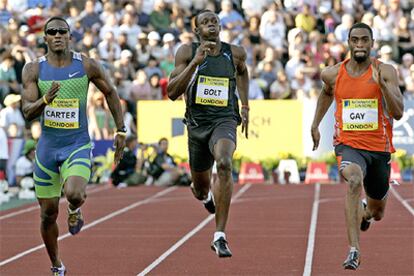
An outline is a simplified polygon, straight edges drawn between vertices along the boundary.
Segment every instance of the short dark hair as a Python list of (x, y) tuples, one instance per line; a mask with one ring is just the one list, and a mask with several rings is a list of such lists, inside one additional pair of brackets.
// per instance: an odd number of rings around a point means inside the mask
[(168, 142), (168, 139), (164, 137), (162, 138), (158, 141), (159, 146), (162, 142), (164, 142), (162, 141)]
[(44, 26), (44, 32), (46, 32), (48, 24), (52, 21), (57, 20), (63, 21), (67, 26), (70, 32), (70, 27), (68, 23), (63, 17), (58, 16), (54, 16), (50, 18), (46, 21), (46, 22)]
[(198, 19), (201, 14), (208, 13), (214, 13), (214, 12), (208, 9), (203, 9), (205, 10), (202, 10), (198, 13), (197, 14), (194, 18), (194, 26), (197, 27), (198, 27)]
[(130, 136), (128, 136), (125, 141), (125, 144), (128, 146), (133, 142), (137, 140), (137, 137), (132, 135)]
[(360, 22), (359, 23), (355, 23), (350, 29), (348, 35), (348, 40), (350, 37), (350, 35), (353, 29), (362, 28), (364, 28), (368, 30), (370, 34), (371, 39), (373, 39), (373, 32), (371, 28), (371, 27), (364, 23)]

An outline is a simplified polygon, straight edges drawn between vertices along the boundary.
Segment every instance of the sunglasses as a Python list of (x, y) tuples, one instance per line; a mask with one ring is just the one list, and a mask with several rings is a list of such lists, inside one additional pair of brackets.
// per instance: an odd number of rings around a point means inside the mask
[(70, 31), (68, 29), (64, 28), (60, 29), (54, 28), (50, 28), (45, 31), (45, 32), (47, 35), (54, 36), (58, 33), (62, 35), (66, 34)]

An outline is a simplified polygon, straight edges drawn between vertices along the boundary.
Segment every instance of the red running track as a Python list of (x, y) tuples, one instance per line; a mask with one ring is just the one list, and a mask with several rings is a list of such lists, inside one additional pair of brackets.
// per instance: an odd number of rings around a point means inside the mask
[[(209, 247), (214, 229), (214, 220), (194, 198), (187, 187), (160, 188), (143, 186), (118, 190), (111, 187), (92, 189), (83, 210), (86, 223), (81, 233), (76, 236), (67, 235), (65, 203), (61, 204), (59, 223), (61, 239), (60, 244), (61, 257), (68, 270), (68, 275), (262, 275), (348, 275), (353, 272), (343, 270), (341, 265), (347, 253), (347, 247), (343, 208), (346, 185), (293, 185), (285, 186), (263, 185), (235, 186), (227, 233), (233, 257), (228, 259), (219, 259)], [(385, 218), (380, 222), (375, 222), (368, 232), (361, 234), (362, 263), (357, 275), (414, 275), (414, 185), (394, 186), (389, 198)], [(39, 209), (30, 205), (19, 209), (0, 212), (0, 275), (50, 275), (48, 258), (39, 234)]]

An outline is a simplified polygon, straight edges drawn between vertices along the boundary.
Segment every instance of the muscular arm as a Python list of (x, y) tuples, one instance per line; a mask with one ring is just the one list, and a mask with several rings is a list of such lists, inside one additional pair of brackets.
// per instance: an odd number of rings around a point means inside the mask
[(381, 91), (386, 103), (387, 112), (394, 118), (398, 121), (403, 116), (404, 108), (403, 101), (403, 97), (398, 85), (398, 76), (396, 70), (391, 65), (385, 64), (381, 64), (381, 74), (384, 81), (381, 81), (380, 84)]
[(101, 65), (97, 61), (83, 57), (85, 61), (85, 69), (89, 78), (95, 85), (104, 95), (108, 104), (116, 125), (117, 129), (121, 129), (124, 125), (122, 111), (118, 94), (115, 87)]
[(244, 48), (232, 45), (232, 51), (236, 68), (237, 75), (236, 76), (236, 83), (239, 95), (241, 101), (243, 106), (247, 106), (248, 105), (249, 83), (249, 77), (245, 62), (246, 60), (246, 53), (244, 49)]
[(191, 60), (192, 51), (192, 47), (188, 45), (182, 45), (178, 50), (175, 59), (175, 68), (171, 73), (167, 88), (168, 96), (173, 101), (177, 99), (181, 95), (185, 92), (193, 74), (198, 64)]
[(33, 120), (41, 115), (46, 105), (41, 97), (39, 97), (39, 92), (37, 84), (38, 72), (39, 68), (37, 62), (30, 62), (25, 65), (23, 69), (22, 76), (23, 87), (22, 100), (22, 110), (25, 118), (29, 121)]
[(333, 90), (334, 82), (336, 78), (338, 71), (337, 67), (336, 66), (332, 67), (329, 67), (321, 72), (321, 78), (323, 82), (323, 85), (321, 93), (318, 99), (314, 119), (312, 125), (312, 129), (316, 129), (325, 115), (333, 101), (334, 97)]

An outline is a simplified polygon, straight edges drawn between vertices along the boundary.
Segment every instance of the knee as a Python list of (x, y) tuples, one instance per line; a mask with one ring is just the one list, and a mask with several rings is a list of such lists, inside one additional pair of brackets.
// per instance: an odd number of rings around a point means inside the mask
[(71, 189), (66, 191), (66, 197), (70, 204), (71, 204), (74, 206), (79, 206), (84, 202), (86, 198), (86, 194), (84, 191), (76, 189), (71, 190)]
[(217, 171), (219, 176), (229, 176), (231, 175), (232, 165), (232, 159), (229, 157), (222, 157), (217, 160)]
[(348, 179), (349, 191), (352, 193), (357, 193), (361, 192), (362, 188), (362, 177), (358, 174), (352, 174)]
[(45, 226), (53, 224), (56, 222), (58, 215), (58, 208), (51, 207), (41, 211), (41, 222), (43, 226)]

